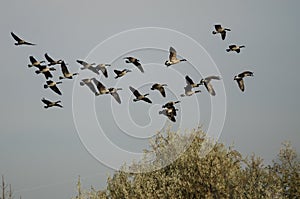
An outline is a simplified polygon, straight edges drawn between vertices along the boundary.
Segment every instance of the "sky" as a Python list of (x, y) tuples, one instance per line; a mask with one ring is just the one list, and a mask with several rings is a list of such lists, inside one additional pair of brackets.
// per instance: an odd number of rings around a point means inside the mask
[[(20, 1), (12, 0), (2, 2), (0, 17), (1, 29), (0, 33), (1, 43), (0, 47), (2, 66), (0, 77), (1, 100), (0, 107), (0, 160), (0, 172), (12, 186), (15, 197), (30, 198), (70, 198), (75, 195), (77, 178), (81, 176), (83, 188), (88, 188), (92, 185), (99, 190), (105, 187), (107, 177), (127, 158), (136, 158), (148, 144), (148, 140), (158, 131), (171, 124), (164, 116), (158, 114), (162, 104), (169, 100), (181, 99), (177, 121), (171, 128), (183, 131), (201, 124), (205, 130), (210, 129), (212, 135), (228, 146), (233, 144), (244, 156), (254, 154), (262, 157), (268, 164), (275, 158), (283, 141), (290, 141), (299, 153), (300, 148), (299, 139), (300, 97), (298, 85), (298, 75), (300, 71), (298, 60), (300, 40), (299, 39), (300, 29), (297, 25), (299, 1), (281, 1), (277, 0), (257, 1), (187, 1), (99, 1), (48, 1), (36, 0)], [(41, 60), (45, 52), (56, 59), (65, 59), (70, 70), (81, 74), (73, 80), (65, 80), (59, 87), (64, 95), (60, 96), (43, 88), (45, 77), (34, 73), (34, 69), (28, 67), (30, 54)], [(97, 76), (106, 86), (118, 86), (124, 89), (119, 92), (123, 104), (118, 104), (109, 96), (100, 96), (95, 98), (87, 88), (79, 86), (80, 79), (95, 75), (88, 71), (80, 71), (76, 59), (99, 63), (111, 63), (108, 79)], [(185, 82), (184, 75), (190, 75), (196, 83), (203, 77), (210, 75), (219, 75), (223, 80), (212, 82), (218, 95), (210, 98), (204, 87), (200, 87), (201, 93), (191, 97), (180, 98)], [(175, 65), (168, 68), (164, 65), (170, 45), (176, 49), (179, 57), (186, 58), (188, 62)], [(143, 102), (132, 102), (133, 97), (128, 88), (129, 84), (144, 93), (149, 93), (153, 104), (147, 104)], [(254, 77), (245, 78), (246, 89), (244, 93), (239, 90), (233, 76), (245, 70), (254, 71)], [(126, 64), (122, 58), (130, 55), (139, 57), (146, 72), (142, 74), (132, 65)], [(166, 99), (162, 98), (158, 92), (150, 91), (151, 84), (157, 81), (168, 84)], [(15, 46), (10, 34), (11, 30), (22, 38), (37, 44), (36, 46)], [(64, 108), (43, 109), (42, 97), (54, 100), (61, 100)], [(215, 24), (220, 24), (231, 29), (224, 41), (217, 35), (212, 34)], [(114, 79), (113, 69), (129, 68), (133, 71), (118, 81)], [(231, 44), (245, 45), (240, 54), (228, 53), (224, 50)], [(56, 81), (61, 72), (58, 66), (54, 74)]]

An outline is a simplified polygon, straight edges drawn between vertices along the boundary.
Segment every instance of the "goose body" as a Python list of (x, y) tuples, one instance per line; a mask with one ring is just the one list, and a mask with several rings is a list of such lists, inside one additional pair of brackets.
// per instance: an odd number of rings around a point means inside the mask
[(115, 76), (115, 79), (119, 78), (123, 76), (129, 72), (133, 72), (131, 70), (127, 69), (123, 69), (122, 71), (118, 70), (114, 70), (114, 73), (118, 76)]
[(152, 102), (149, 98), (145, 97), (149, 95), (150, 94), (145, 94), (143, 95), (139, 93), (139, 91), (134, 88), (130, 86), (129, 87), (129, 88), (133, 94), (134, 94), (136, 98), (132, 100), (135, 102), (142, 100), (148, 103), (152, 103)]
[(58, 104), (62, 102), (60, 101), (51, 101), (44, 98), (43, 97), (41, 101), (46, 105), (44, 107), (45, 109), (56, 106), (62, 108), (64, 107), (60, 104)]
[(112, 66), (109, 64), (99, 64), (96, 66), (96, 70), (100, 71), (98, 70), (100, 70), (105, 77), (108, 78), (108, 73), (106, 67), (107, 66)]
[(227, 52), (234, 51), (238, 53), (240, 53), (240, 49), (242, 48), (246, 48), (245, 47), (244, 45), (237, 46), (239, 45), (230, 45), (228, 49), (226, 49)]
[(166, 98), (166, 94), (165, 91), (164, 86), (167, 86), (167, 84), (162, 84), (156, 83), (152, 85), (151, 90), (158, 90), (164, 98), (165, 96)]
[(52, 67), (49, 68), (48, 66), (37, 65), (36, 67), (40, 70), (36, 70), (35, 72), (36, 74), (40, 74), (40, 73), (44, 74), (45, 78), (48, 79), (53, 77), (53, 74), (52, 76), (51, 71), (55, 71), (56, 69)]
[(244, 92), (245, 88), (244, 82), (243, 78), (246, 77), (250, 76), (254, 76), (253, 72), (249, 71), (245, 71), (239, 74), (234, 77), (234, 80), (236, 80), (241, 91)]
[(204, 85), (209, 93), (213, 96), (217, 95), (216, 94), (216, 93), (211, 83), (211, 80), (218, 80), (222, 79), (218, 76), (209, 76), (203, 79), (202, 80), (201, 78), (200, 85)]
[(216, 24), (218, 25), (215, 25), (215, 31), (212, 31), (212, 34), (218, 34), (218, 32), (221, 36), (222, 40), (224, 40), (226, 36), (226, 31), (231, 31), (231, 30), (227, 28), (223, 28), (220, 24)]
[(32, 64), (28, 64), (28, 67), (32, 67), (35, 66), (36, 67), (41, 66), (42, 63), (45, 63), (45, 61), (38, 61), (32, 56), (30, 56), (29, 59), (31, 63)]
[(77, 60), (75, 61), (83, 66), (83, 67), (80, 68), (81, 70), (88, 69), (93, 72), (97, 74), (98, 76), (99, 74), (99, 72), (96, 67), (94, 67), (92, 66), (96, 64), (95, 63), (91, 63), (91, 64), (86, 62), (82, 60)]
[(170, 47), (169, 52), (169, 60), (165, 61), (165, 65), (168, 66), (169, 66), (179, 63), (183, 61), (188, 61), (185, 59), (179, 59), (177, 58), (177, 54), (176, 50), (172, 47)]
[(144, 72), (144, 70), (140, 62), (137, 58), (131, 57), (125, 57), (123, 58), (127, 60), (124, 62), (129, 63), (131, 63), (135, 65), (143, 74)]
[(50, 80), (48, 80), (44, 86), (45, 90), (47, 88), (53, 89), (52, 90), (59, 95), (62, 95), (61, 91), (60, 91), (56, 85), (59, 84), (63, 83), (61, 82), (57, 82)]
[(187, 85), (190, 85), (192, 88), (199, 87), (200, 84), (193, 83), (195, 82), (187, 75), (185, 77)]
[(80, 83), (81, 87), (82, 86), (86, 85), (96, 96), (100, 94), (97, 92), (95, 87), (93, 83), (93, 78), (85, 78), (87, 79), (82, 79)]
[(11, 36), (13, 37), (16, 42), (15, 44), (16, 46), (23, 45), (32, 45), (30, 46), (35, 45), (37, 45), (32, 43), (31, 43), (24, 40), (17, 36), (15, 33), (11, 32)]
[(45, 55), (44, 55), (46, 59), (49, 63), (48, 62), (48, 66), (56, 65), (57, 64), (61, 64), (62, 62), (62, 60), (55, 60), (50, 57), (46, 52)]
[(78, 75), (78, 73), (70, 73), (67, 67), (65, 62), (63, 60), (60, 65), (61, 65), (61, 68), (63, 76), (60, 76), (59, 79), (73, 79), (73, 76)]

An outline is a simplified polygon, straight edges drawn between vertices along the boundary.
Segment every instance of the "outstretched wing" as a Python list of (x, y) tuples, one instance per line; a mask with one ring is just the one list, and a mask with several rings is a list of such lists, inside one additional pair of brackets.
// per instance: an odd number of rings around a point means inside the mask
[(17, 35), (12, 32), (11, 33), (12, 37), (18, 42), (23, 41), (22, 39), (17, 36)]
[(33, 64), (37, 62), (37, 60), (32, 56), (29, 57), (31, 63)]
[(67, 67), (64, 61), (61, 63), (61, 66), (62, 72), (65, 76), (65, 74), (69, 74), (68, 68)]
[(185, 76), (186, 82), (189, 86), (190, 85), (194, 84), (193, 80), (187, 75)]
[(50, 87), (54, 92), (60, 95), (62, 95), (61, 91), (59, 90), (57, 86), (54, 86)]
[(44, 98), (43, 97), (41, 101), (45, 104), (48, 105), (52, 103), (52, 102)]
[(148, 103), (152, 103), (152, 102), (149, 98), (145, 97), (143, 98), (142, 99), (142, 100)]
[(212, 80), (219, 80), (222, 78), (219, 76), (209, 76), (204, 79), (208, 82), (210, 82)]
[(253, 72), (249, 71), (245, 71), (241, 73), (237, 76), (244, 78), (242, 77), (253, 76)]
[(207, 82), (209, 83), (205, 83), (205, 86), (208, 92), (213, 96), (217, 95), (216, 94), (214, 89), (211, 83)]
[(226, 31), (222, 31), (221, 34), (222, 41), (223, 40), (225, 40), (226, 35)]
[(55, 61), (46, 53), (44, 54), (46, 55), (44, 55), (47, 61), (51, 63)]
[(106, 89), (106, 88), (101, 82), (94, 78), (92, 79), (96, 86), (100, 92)]
[(134, 89), (133, 87), (129, 86), (130, 89), (136, 97), (142, 96), (141, 95), (138, 90)]
[(160, 88), (159, 86), (159, 91), (163, 97), (167, 97), (166, 96), (165, 90), (163, 86), (161, 86)]
[(76, 60), (76, 62), (84, 66), (87, 66), (88, 64), (88, 63), (82, 60)]
[(218, 25), (215, 25), (215, 29), (217, 32), (222, 28), (220, 24), (216, 24)]
[(238, 85), (242, 92), (243, 91), (245, 90), (244, 82), (243, 79), (238, 79), (237, 81)]
[(172, 47), (170, 47), (169, 51), (170, 55), (169, 53), (169, 59), (170, 61), (177, 60), (177, 54), (176, 50)]
[(114, 92), (110, 92), (115, 89), (111, 88), (109, 89), (110, 93), (119, 104), (121, 104), (121, 100), (119, 95), (116, 91)]

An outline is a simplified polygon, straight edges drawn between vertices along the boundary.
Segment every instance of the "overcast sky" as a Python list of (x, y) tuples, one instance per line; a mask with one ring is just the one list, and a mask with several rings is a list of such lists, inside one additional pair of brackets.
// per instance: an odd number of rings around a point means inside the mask
[[(97, 120), (107, 139), (118, 148), (126, 152), (141, 153), (143, 148), (147, 147), (148, 138), (166, 124), (167, 119), (158, 113), (162, 104), (168, 100), (181, 99), (181, 104), (177, 123), (173, 124), (174, 129), (194, 128), (197, 123), (201, 123), (206, 131), (209, 127), (210, 121), (226, 112), (225, 123), (219, 122), (223, 131), (215, 133), (220, 141), (228, 145), (232, 144), (245, 155), (257, 154), (269, 162), (275, 158), (283, 141), (290, 141), (299, 152), (300, 148), (299, 141), (300, 96), (298, 87), (300, 31), (298, 24), (300, 1), (281, 1), (277, 0), (261, 1), (180, 1), (89, 1), (50, 1), (34, 0), (22, 1), (12, 0), (2, 3), (0, 15), (1, 27), (0, 35), (1, 43), (0, 47), (2, 67), (0, 85), (1, 93), (0, 171), (12, 185), (16, 196), (22, 195), (22, 198), (69, 198), (77, 193), (75, 187), (78, 175), (81, 175), (84, 187), (89, 188), (91, 184), (98, 189), (105, 187), (107, 176), (113, 173), (112, 168), (122, 160), (123, 155), (119, 154), (120, 159), (115, 161), (115, 154), (99, 139), (99, 145), (87, 147), (85, 140), (98, 142), (89, 137), (90, 124)], [(64, 59), (72, 72), (80, 72), (80, 76), (73, 80), (66, 80), (60, 87), (64, 96), (60, 96), (42, 87), (46, 79), (41, 75), (36, 75), (33, 68), (28, 68), (30, 54), (41, 60), (45, 52), (57, 59)], [(95, 99), (87, 88), (79, 87), (80, 78), (94, 75), (88, 71), (80, 71), (76, 59), (86, 59), (91, 62), (112, 64), (108, 79), (101, 79), (108, 86), (119, 86), (124, 89), (120, 91), (122, 105), (115, 103), (110, 96), (100, 96)], [(179, 95), (185, 85), (184, 76), (189, 74), (197, 83), (201, 77), (208, 74), (221, 76), (223, 80), (213, 82), (217, 93), (216, 98), (211, 99), (203, 86), (199, 95), (188, 98), (180, 98)], [(173, 46), (181, 57), (187, 58), (189, 62), (177, 64), (167, 69), (163, 64), (168, 57), (168, 48)], [(141, 89), (142, 94), (148, 92), (154, 103), (150, 105), (143, 102), (133, 103), (128, 85)], [(232, 76), (245, 70), (252, 70), (255, 76), (245, 79), (246, 91), (242, 94)], [(144, 65), (145, 74), (141, 74), (134, 66), (124, 63), (122, 56), (136, 55)], [(158, 93), (149, 90), (149, 86), (155, 81), (168, 83), (167, 98), (163, 99)], [(38, 45), (33, 47), (22, 46), (16, 47), (10, 35), (11, 30), (23, 38)], [(63, 109), (56, 108), (45, 110), (40, 100), (42, 97), (62, 101)], [(231, 29), (224, 41), (217, 35), (212, 35), (213, 25), (219, 23)], [(113, 69), (129, 68), (134, 71), (118, 81), (114, 80)], [(229, 44), (245, 45), (240, 54), (225, 52)], [(145, 27), (160, 27), (153, 32), (149, 29), (142, 29), (146, 34), (131, 30)], [(213, 102), (217, 103), (215, 109), (221, 113), (213, 116), (210, 112)], [(77, 106), (82, 98), (93, 103), (86, 106)], [(56, 81), (61, 72), (58, 66), (54, 74)], [(81, 113), (92, 107), (94, 115)], [(79, 125), (89, 129), (84, 132)], [(99, 162), (99, 157), (104, 159), (104, 164)], [(128, 42), (135, 37), (137, 42)], [(196, 44), (203, 46), (198, 48)]]

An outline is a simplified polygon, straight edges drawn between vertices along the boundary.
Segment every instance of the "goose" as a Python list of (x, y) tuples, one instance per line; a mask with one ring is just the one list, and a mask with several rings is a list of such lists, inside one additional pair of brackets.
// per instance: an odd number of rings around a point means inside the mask
[(45, 55), (44, 55), (46, 59), (49, 63), (48, 62), (48, 66), (59, 64), (63, 63), (62, 62), (61, 58), (60, 60), (55, 60), (50, 57), (46, 52)]
[(172, 47), (170, 47), (169, 52), (169, 60), (165, 61), (165, 65), (168, 66), (169, 66), (179, 63), (183, 61), (188, 61), (185, 59), (179, 59), (177, 58), (177, 54), (176, 50)]
[(163, 97), (166, 97), (166, 93), (165, 92), (164, 86), (167, 86), (167, 84), (162, 84), (156, 83), (152, 85), (151, 90), (155, 90), (155, 89), (159, 91)]
[(165, 108), (164, 110), (160, 111), (159, 110), (159, 114), (162, 114), (168, 117), (168, 120), (169, 118), (172, 122), (176, 122), (176, 120), (175, 116), (178, 114), (175, 112), (179, 110), (174, 107), (170, 107), (172, 108)]
[(245, 47), (244, 45), (236, 46), (238, 45), (230, 45), (228, 49), (226, 49), (227, 52), (234, 51), (238, 53), (240, 53), (240, 49), (242, 48), (246, 48)]
[(100, 71), (98, 70), (100, 70), (106, 78), (108, 78), (108, 74), (107, 71), (106, 66), (112, 66), (109, 64), (99, 64), (96, 66), (96, 70)]
[(108, 88), (109, 92), (119, 104), (121, 104), (121, 100), (119, 94), (117, 92), (118, 90), (122, 90), (122, 88), (109, 88), (109, 90)]
[(168, 102), (161, 107), (164, 108), (171, 108), (175, 106), (175, 104), (180, 103), (180, 101), (170, 101)]
[(97, 68), (92, 66), (96, 64), (94, 63), (90, 64), (84, 61), (80, 60), (76, 60), (77, 62), (78, 63), (82, 65), (83, 67), (80, 68), (81, 70), (88, 69), (93, 72), (97, 74), (98, 76), (100, 74), (98, 70), (96, 69)]
[(45, 86), (44, 87), (45, 89), (49, 88), (53, 90), (53, 91), (59, 95), (62, 95), (61, 91), (60, 91), (56, 85), (59, 84), (63, 83), (59, 81), (60, 82), (51, 81), (53, 80), (49, 80), (45, 82), (47, 83), (43, 85)]
[(42, 100), (41, 101), (45, 104), (47, 105), (43, 107), (45, 108), (45, 109), (56, 106), (62, 108), (64, 107), (60, 104), (58, 104), (62, 102), (60, 101), (55, 101), (55, 102), (47, 100), (48, 99), (42, 98)]
[(45, 61), (38, 61), (32, 56), (29, 57), (31, 64), (28, 64), (28, 67), (32, 67), (35, 66), (35, 67), (39, 66), (43, 63), (45, 63)]
[(96, 95), (110, 94), (108, 93), (110, 93), (108, 89), (99, 81), (95, 78), (92, 78), (93, 81), (96, 86), (96, 87), (98, 90), (99, 91)]
[(15, 33), (11, 32), (11, 34), (14, 39), (17, 43), (15, 43), (16, 46), (21, 45), (32, 45), (30, 46), (35, 45), (37, 45), (32, 43), (31, 43), (24, 40), (17, 36)]
[(78, 73), (70, 73), (67, 67), (65, 62), (63, 60), (60, 65), (61, 65), (61, 69), (63, 74), (64, 75), (59, 77), (60, 81), (62, 79), (73, 79), (73, 76), (78, 75), (80, 74)]
[(253, 72), (249, 71), (245, 71), (239, 74), (234, 77), (234, 80), (236, 80), (241, 91), (244, 92), (245, 88), (245, 87), (244, 83), (243, 78), (249, 76), (254, 76)]
[(220, 33), (221, 35), (222, 40), (224, 40), (226, 36), (226, 31), (231, 31), (231, 30), (227, 28), (223, 28), (220, 24), (216, 24), (218, 25), (215, 25), (215, 31), (212, 31), (212, 34), (215, 34)]
[(188, 84), (184, 87), (185, 93), (186, 94), (182, 94), (179, 96), (183, 97), (188, 96), (192, 96), (193, 94), (201, 92), (201, 90), (192, 91), (194, 90), (192, 90), (192, 86), (189, 84)]
[(191, 85), (192, 88), (199, 87), (200, 84), (198, 84), (194, 83), (192, 79), (187, 75), (185, 77), (187, 85)]
[(46, 79), (51, 78), (53, 77), (50, 71), (54, 71), (57, 70), (53, 67), (50, 67), (50, 68), (46, 66), (39, 65), (35, 66), (40, 69), (38, 70), (36, 70), (35, 73), (38, 74), (43, 73)]
[(132, 100), (135, 102), (142, 100), (149, 103), (152, 103), (152, 101), (148, 98), (146, 96), (150, 95), (148, 94), (141, 95), (138, 90), (137, 90), (134, 88), (130, 86), (129, 87), (129, 88), (135, 96), (136, 98)]
[(200, 84), (200, 85), (204, 85), (209, 93), (213, 96), (217, 95), (216, 94), (214, 89), (211, 83), (210, 84), (211, 80), (218, 80), (222, 79), (218, 76), (209, 76), (203, 79), (201, 79)]
[(115, 79), (119, 78), (123, 76), (129, 72), (133, 72), (131, 70), (127, 69), (123, 69), (122, 71), (118, 70), (114, 70), (114, 73), (118, 76), (115, 76)]
[(81, 86), (85, 86), (84, 85), (88, 86), (88, 87), (96, 96), (100, 94), (97, 92), (92, 80), (94, 78), (85, 78), (87, 79), (82, 79), (80, 83)]
[(135, 65), (143, 74), (144, 72), (144, 70), (140, 62), (137, 58), (131, 57), (125, 57), (122, 59), (128, 59), (124, 62), (129, 63), (131, 63)]

